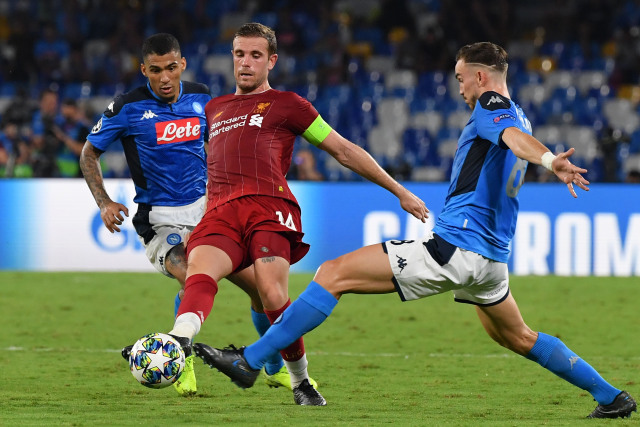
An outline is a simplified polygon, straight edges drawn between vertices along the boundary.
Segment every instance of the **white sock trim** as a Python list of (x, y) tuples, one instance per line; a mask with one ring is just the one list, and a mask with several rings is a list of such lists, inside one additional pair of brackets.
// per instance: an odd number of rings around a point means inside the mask
[(201, 325), (201, 321), (200, 317), (196, 314), (191, 312), (187, 312), (182, 314), (176, 318), (173, 329), (168, 333), (170, 334), (184, 337), (188, 337), (189, 339), (193, 340), (194, 336), (200, 331)]
[(307, 368), (308, 364), (306, 354), (296, 361), (284, 361), (291, 378), (291, 382), (292, 388), (297, 387), (303, 380), (308, 379), (308, 375)]

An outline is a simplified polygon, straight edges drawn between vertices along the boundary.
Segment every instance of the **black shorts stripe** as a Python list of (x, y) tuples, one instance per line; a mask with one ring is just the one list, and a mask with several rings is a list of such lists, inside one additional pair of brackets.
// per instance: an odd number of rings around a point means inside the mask
[(132, 220), (133, 225), (138, 235), (142, 237), (146, 246), (153, 238), (157, 234), (150, 223), (149, 214), (151, 210), (151, 206), (145, 203), (141, 203), (138, 205), (138, 209)]
[(484, 307), (488, 307), (496, 305), (504, 301), (508, 297), (510, 293), (510, 289), (508, 289), (506, 294), (499, 300), (491, 303), (484, 304), (462, 299), (454, 298), (455, 302), (473, 305)]
[(433, 233), (433, 238), (423, 243), (430, 255), (441, 267), (447, 264), (450, 260), (454, 253), (457, 248), (455, 245), (449, 243), (442, 238), (438, 234)]

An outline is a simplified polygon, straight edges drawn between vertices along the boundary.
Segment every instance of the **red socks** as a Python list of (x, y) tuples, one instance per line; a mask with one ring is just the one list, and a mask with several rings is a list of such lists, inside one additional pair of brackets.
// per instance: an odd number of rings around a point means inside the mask
[[(304, 343), (302, 337), (300, 337), (290, 345), (286, 348), (281, 350), (280, 353), (282, 357), (285, 361), (296, 361), (300, 359), (305, 353)], [(272, 325), (275, 322), (291, 303), (289, 299), (286, 304), (278, 310), (272, 311), (264, 310), (264, 311)]]
[(213, 306), (214, 298), (218, 290), (218, 286), (215, 280), (206, 274), (196, 274), (187, 278), (185, 284), (185, 292), (178, 311), (178, 316), (184, 313), (191, 312), (197, 314), (202, 322), (207, 318), (211, 311)]

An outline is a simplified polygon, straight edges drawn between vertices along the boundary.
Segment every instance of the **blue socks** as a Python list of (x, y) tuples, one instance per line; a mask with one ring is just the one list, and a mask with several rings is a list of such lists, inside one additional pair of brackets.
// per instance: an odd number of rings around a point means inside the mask
[(179, 291), (175, 298), (174, 303), (174, 319), (177, 317), (179, 308), (181, 301)]
[(244, 355), (250, 366), (254, 369), (259, 369), (266, 364), (270, 357), (322, 323), (331, 313), (338, 301), (333, 295), (313, 280), (305, 290), (284, 312), (279, 318), (258, 341), (245, 348)]
[(574, 385), (589, 392), (599, 404), (606, 405), (610, 404), (621, 391), (607, 383), (598, 373), (596, 370), (569, 349), (562, 341), (555, 337), (539, 332), (538, 339), (526, 357), (533, 361)]
[[(255, 328), (261, 338), (267, 331), (271, 325), (269, 319), (265, 313), (257, 313), (251, 307), (251, 317)], [(272, 375), (280, 371), (280, 370), (284, 365), (283, 359), (278, 352), (270, 357), (266, 362), (264, 366), (265, 370), (268, 375)]]

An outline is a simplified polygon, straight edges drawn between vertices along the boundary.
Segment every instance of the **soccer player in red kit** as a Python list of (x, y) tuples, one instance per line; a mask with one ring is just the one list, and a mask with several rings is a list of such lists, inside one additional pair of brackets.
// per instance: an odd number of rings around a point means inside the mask
[[(180, 337), (188, 346), (212, 308), (218, 280), (253, 264), (259, 293), (269, 320), (273, 323), (290, 304), (288, 293), (289, 266), (298, 261), (307, 253), (309, 246), (303, 242), (300, 208), (286, 181), (286, 174), (290, 166), (295, 139), (299, 135), (334, 157), (343, 165), (391, 192), (398, 198), (402, 208), (424, 222), (428, 211), (424, 202), (393, 179), (361, 148), (343, 138), (326, 123), (310, 103), (296, 94), (271, 89), (267, 75), (278, 59), (275, 33), (270, 28), (258, 23), (250, 23), (242, 26), (234, 35), (232, 51), (236, 84), (236, 93), (212, 99), (205, 107), (209, 137), (208, 161), (208, 201), (207, 212), (193, 232), (187, 244), (188, 266), (184, 296), (171, 334)], [(295, 403), (302, 405), (325, 406), (326, 401), (309, 382), (304, 345), (302, 337), (281, 352), (291, 379)], [(253, 385), (256, 377), (248, 373), (247, 382), (235, 382), (242, 387)]]

